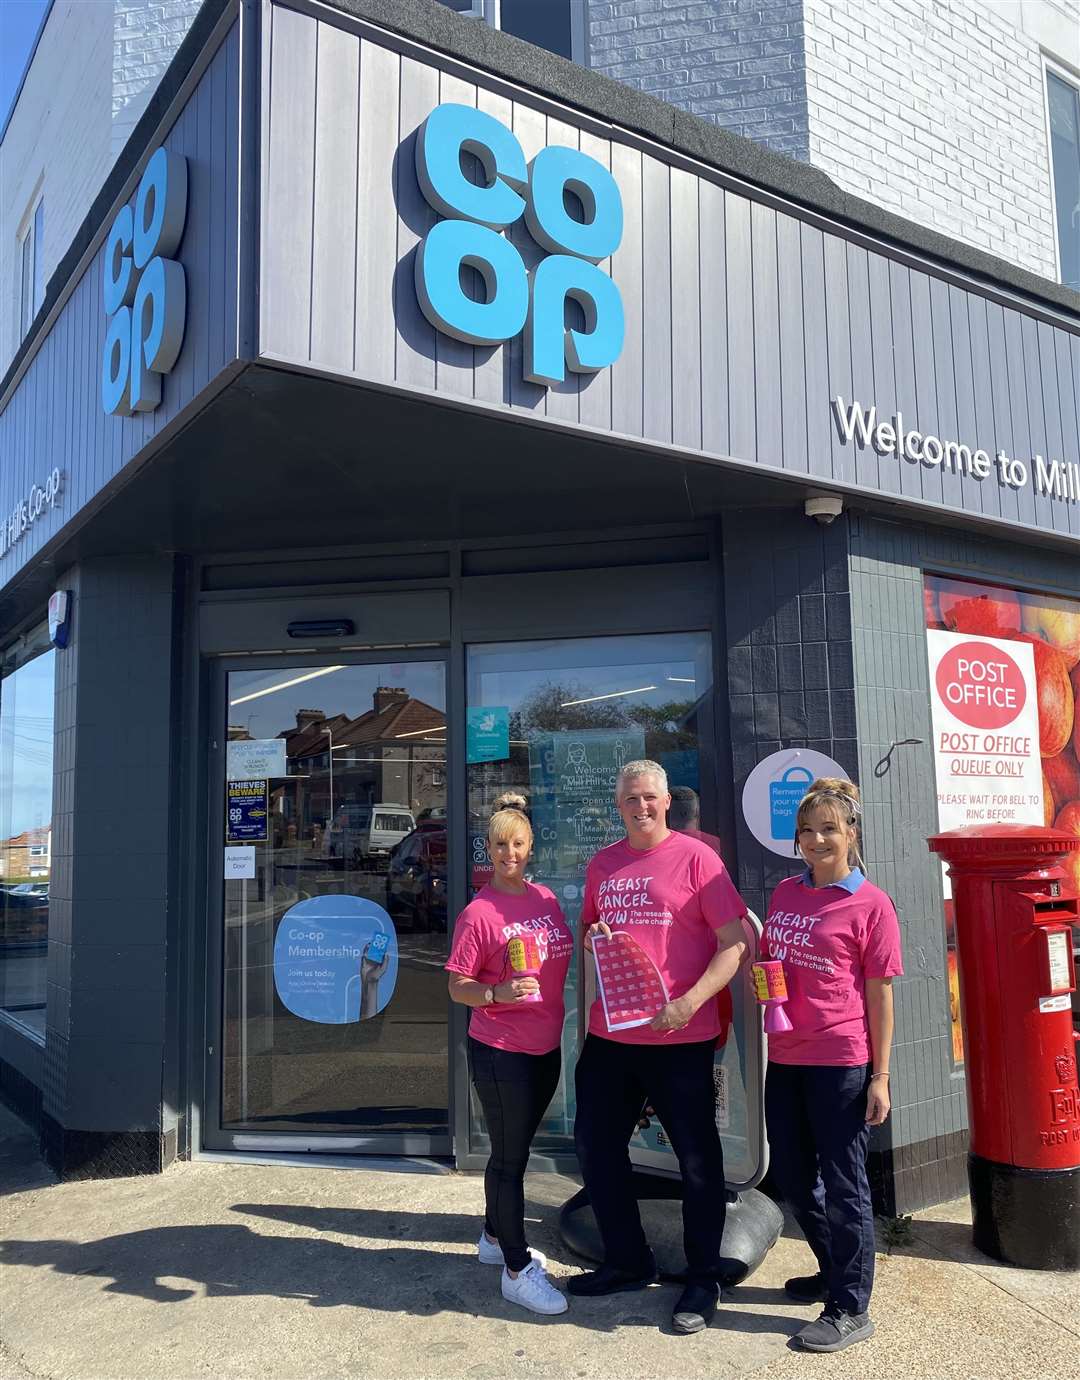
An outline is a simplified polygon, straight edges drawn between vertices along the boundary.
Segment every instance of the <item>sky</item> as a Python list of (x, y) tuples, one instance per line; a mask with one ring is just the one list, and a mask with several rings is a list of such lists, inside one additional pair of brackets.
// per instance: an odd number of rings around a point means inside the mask
[(43, 16), (48, 7), (49, 0), (0, 0), (0, 129), (5, 124), (20, 83)]

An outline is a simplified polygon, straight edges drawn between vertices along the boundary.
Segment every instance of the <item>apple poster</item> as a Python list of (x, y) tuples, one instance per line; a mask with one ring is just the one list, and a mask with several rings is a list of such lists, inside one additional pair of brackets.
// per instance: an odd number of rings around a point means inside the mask
[[(995, 821), (1041, 824), (1080, 836), (1080, 601), (927, 575), (923, 586), (929, 660), (939, 823), (941, 830)], [(963, 1060), (952, 905), (946, 880), (946, 917), (954, 1058)], [(1080, 854), (1076, 852), (1064, 864), (1071, 884), (1080, 892)]]

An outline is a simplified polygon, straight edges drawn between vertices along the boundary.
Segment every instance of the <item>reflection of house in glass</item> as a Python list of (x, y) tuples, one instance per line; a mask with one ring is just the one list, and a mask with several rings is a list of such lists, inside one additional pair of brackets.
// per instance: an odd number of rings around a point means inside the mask
[(51, 850), (51, 824), (30, 829), (0, 842), (0, 879), (17, 879), (48, 878), (50, 870)]
[[(380, 687), (374, 693), (373, 707), (354, 719), (342, 713), (328, 717), (323, 710), (307, 709), (297, 711), (295, 728), (283, 731), (290, 777), (307, 778), (308, 788), (304, 793), (304, 819), (295, 821), (302, 838), (328, 823), (354, 807), (389, 803), (414, 816), (443, 804), (445, 797), (445, 744), (446, 722), (444, 711), (415, 698), (402, 688)], [(288, 801), (275, 813), (289, 815)]]

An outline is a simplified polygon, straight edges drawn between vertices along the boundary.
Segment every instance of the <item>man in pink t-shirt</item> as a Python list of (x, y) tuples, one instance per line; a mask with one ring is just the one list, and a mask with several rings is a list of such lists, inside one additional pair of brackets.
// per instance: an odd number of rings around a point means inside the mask
[[(653, 761), (635, 761), (621, 768), (615, 798), (627, 832), (627, 838), (598, 852), (587, 867), (582, 917), (585, 945), (617, 935), (624, 973), (636, 969), (635, 992), (651, 993), (651, 1012), (612, 1020), (613, 998), (592, 1003), (588, 1033), (576, 1070), (577, 1111), (574, 1135), (583, 1177), (604, 1244), (604, 1265), (568, 1281), (570, 1293), (593, 1296), (641, 1288), (657, 1279), (655, 1261), (643, 1231), (633, 1187), (628, 1143), (646, 1098), (656, 1111), (679, 1161), (683, 1180), (684, 1247), (688, 1266), (687, 1285), (673, 1312), (675, 1331), (697, 1332), (708, 1324), (718, 1301), (720, 1250), (725, 1214), (725, 1186), (722, 1149), (715, 1122), (713, 1072), (715, 1043), (725, 1032), (730, 1006), (722, 1010), (718, 999), (738, 969), (746, 949), (742, 918), (747, 911), (716, 852), (700, 841), (667, 828), (669, 795), (665, 770)], [(604, 988), (616, 987), (620, 969), (614, 969)]]

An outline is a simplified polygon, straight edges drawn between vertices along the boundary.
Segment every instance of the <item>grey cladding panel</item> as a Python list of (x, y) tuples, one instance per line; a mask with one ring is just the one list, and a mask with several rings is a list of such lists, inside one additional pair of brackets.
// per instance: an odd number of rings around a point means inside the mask
[(314, 195), (315, 87), (317, 71), (317, 23), (283, 7), (272, 7), (269, 120), (265, 157), (266, 179), (261, 240), (262, 312), (260, 338), (263, 348), (271, 352), (287, 351), (290, 342), (305, 342), (302, 358), (311, 357), (312, 210)]
[(187, 157), (189, 190), (185, 229), (177, 256), (186, 274), (187, 311), (183, 346), (173, 370), (162, 380), (162, 402), (154, 411), (129, 417), (106, 416), (101, 405), (101, 360), (107, 324), (103, 303), (103, 243), (98, 248), (59, 309), (53, 325), (10, 394), (0, 418), (0, 513), (5, 517), (56, 467), (67, 475), (59, 504), (40, 518), (0, 560), (0, 589), (172, 423), (237, 355), (237, 222), (230, 180), (237, 177), (239, 39), (235, 24), (210, 60), (193, 93), (162, 141), (166, 147)]
[(615, 142), (612, 148), (611, 170), (623, 194), (624, 226), (622, 240), (612, 259), (612, 275), (622, 297), (625, 325), (623, 350), (611, 369), (613, 430), (630, 436), (642, 435), (643, 291), (641, 171), (642, 155), (636, 150)]
[(757, 459), (778, 468), (783, 462), (776, 213), (770, 208), (760, 205), (752, 205), (754, 345), (754, 386)]
[(672, 230), (670, 200), (670, 168), (654, 158), (644, 157), (642, 171), (642, 261), (643, 293), (643, 427), (645, 436), (666, 442), (672, 439), (671, 368), (672, 360), (672, 299), (671, 292)]
[[(993, 452), (999, 446), (1030, 465), (1033, 446), (1053, 449), (1052, 459), (1070, 459), (1080, 448), (1076, 406), (1075, 340), (1063, 326), (1044, 324), (966, 289), (726, 189), (706, 169), (681, 166), (657, 147), (645, 152), (615, 129), (585, 122), (482, 74), (348, 32), (275, 6), (271, 40), (271, 92), (263, 136), (269, 169), (263, 208), (263, 353), (375, 381), (523, 411), (555, 422), (789, 471), (793, 474), (1080, 537), (1080, 504), (1001, 485), (997, 465), (985, 480), (842, 441), (830, 413), (833, 398), (855, 399), (885, 422), (901, 410), (906, 428)], [(523, 381), (521, 337), (499, 347), (473, 347), (433, 331), (418, 309), (412, 279), (414, 250), (435, 219), (417, 189), (414, 167), (415, 131), (432, 108), (445, 100), (477, 105), (511, 126), (529, 160), (547, 144), (576, 146), (610, 168), (622, 194), (625, 234), (608, 267), (622, 295), (626, 330), (622, 355), (610, 369), (548, 389)], [(531, 270), (542, 255), (521, 221), (506, 232)], [(345, 260), (355, 244), (354, 284), (333, 269), (337, 244)], [(353, 74), (359, 66), (358, 131), (353, 139)], [(351, 329), (354, 359), (345, 362)]]
[[(207, 654), (253, 651), (280, 645), (290, 622), (346, 619), (354, 624), (354, 634), (340, 639), (338, 645), (359, 646), (395, 646), (448, 641), (450, 627), (449, 592), (443, 589), (401, 592), (216, 601), (200, 605), (200, 649)], [(298, 654), (313, 646), (302, 639), (294, 644)], [(334, 643), (320, 649), (332, 650)]]
[(348, 281), (356, 255), (356, 158), (359, 94), (359, 39), (327, 24), (319, 24), (316, 59), (314, 177), (311, 291), (311, 354), (315, 360), (339, 371), (352, 369), (354, 325), (352, 293), (342, 294), (342, 277)]
[(700, 309), (702, 449), (715, 454), (725, 454), (729, 452), (727, 331), (725, 192), (711, 182), (701, 181), (699, 187), (699, 219)]

